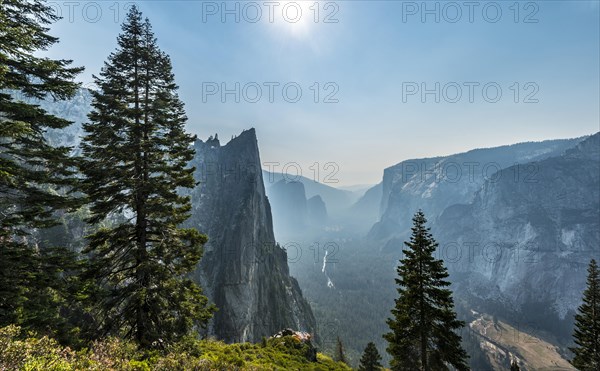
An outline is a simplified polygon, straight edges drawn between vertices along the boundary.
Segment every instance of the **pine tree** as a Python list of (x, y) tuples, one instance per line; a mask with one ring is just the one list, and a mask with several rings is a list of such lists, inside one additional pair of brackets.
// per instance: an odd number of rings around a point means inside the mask
[(408, 249), (402, 250), (405, 256), (400, 262), (397, 271), (399, 277), (395, 280), (398, 286), (397, 291), (400, 297), (395, 300), (395, 307), (391, 312), (394, 317), (386, 321), (391, 331), (383, 336), (389, 343), (387, 350), (392, 357), (391, 366), (393, 370), (448, 370), (450, 365), (459, 370), (468, 370), (467, 361), (468, 356), (461, 346), (461, 337), (455, 331), (464, 326), (464, 322), (457, 320), (451, 290), (446, 288), (451, 284), (446, 280), (448, 274), (442, 260), (435, 259), (433, 255), (438, 245), (426, 225), (427, 221), (422, 211), (418, 211), (413, 218), (412, 236), (409, 242), (404, 242)]
[(380, 362), (382, 358), (373, 342), (369, 342), (366, 347), (364, 351), (363, 356), (361, 357), (358, 370), (361, 371), (378, 371), (382, 369), (382, 366)]
[(39, 249), (35, 239), (35, 231), (58, 224), (54, 212), (76, 208), (77, 202), (66, 190), (74, 184), (74, 160), (69, 158), (69, 148), (50, 146), (43, 135), (49, 129), (59, 129), (68, 126), (70, 122), (49, 114), (31, 102), (37, 99), (52, 98), (56, 100), (67, 99), (75, 94), (79, 85), (72, 81), (82, 68), (70, 67), (71, 60), (56, 60), (40, 57), (38, 52), (46, 50), (59, 41), (48, 33), (48, 26), (59, 19), (51, 9), (41, 1), (5, 0), (0, 3), (0, 326), (13, 323), (38, 332), (53, 333), (64, 321), (58, 313), (64, 299), (61, 293), (65, 288), (64, 270), (74, 263), (73, 255), (61, 248)]
[(344, 349), (343, 344), (340, 338), (338, 336), (336, 345), (335, 354), (334, 360), (337, 362), (341, 362), (347, 364), (347, 362)]
[(583, 294), (583, 302), (579, 308), (575, 318), (575, 327), (573, 335), (576, 346), (569, 349), (575, 354), (571, 364), (579, 370), (585, 371), (600, 370), (600, 273), (596, 261), (592, 259), (588, 268), (587, 286)]
[(510, 370), (511, 371), (520, 371), (520, 367), (519, 367), (517, 362), (514, 358), (511, 363)]
[(90, 201), (91, 215), (88, 222), (93, 224), (102, 223), (103, 227), (89, 237), (89, 244), (85, 251), (92, 256), (87, 274), (104, 290), (90, 298), (96, 301), (95, 314), (101, 334), (111, 333), (134, 339), (143, 347), (173, 341), (199, 327), (204, 327), (214, 311), (199, 287), (186, 276), (197, 266), (202, 254), (202, 247), (208, 238), (194, 229), (178, 228), (188, 217), (191, 209), (190, 198), (179, 195), (178, 188), (194, 188), (193, 169), (187, 165), (195, 154), (191, 144), (195, 138), (184, 131), (186, 119), (182, 102), (178, 98), (169, 57), (158, 49), (149, 21), (143, 21), (140, 11), (134, 5), (128, 14), (118, 39), (119, 49), (110, 55), (96, 82), (100, 91), (94, 92), (93, 109), (89, 116), (90, 122), (84, 125), (85, 135), (81, 150), (87, 159), (81, 169), (85, 177), (83, 188)]

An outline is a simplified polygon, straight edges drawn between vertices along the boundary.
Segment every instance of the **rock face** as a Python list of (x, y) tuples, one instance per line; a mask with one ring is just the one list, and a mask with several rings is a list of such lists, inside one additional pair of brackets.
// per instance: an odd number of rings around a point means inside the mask
[(213, 335), (228, 342), (258, 341), (262, 338), (288, 327), (314, 334), (316, 325), (310, 306), (304, 298), (296, 280), (289, 275), (286, 252), (276, 244), (273, 232), (271, 210), (265, 191), (255, 130), (251, 129), (244, 132), (223, 147), (216, 137), (204, 142), (199, 140), (194, 144), (197, 154), (191, 165), (196, 167), (195, 177), (199, 184), (191, 193), (193, 206), (192, 215), (186, 225), (198, 229), (209, 236), (203, 257), (194, 277), (205, 289), (208, 296), (219, 309), (211, 323), (209, 331)]
[[(464, 290), (481, 299), (494, 301), (523, 314), (528, 321), (539, 321), (543, 315), (548, 323), (553, 317), (563, 320), (580, 305), (582, 292), (585, 287), (586, 269), (591, 258), (600, 257), (600, 133), (596, 133), (558, 156), (531, 163), (511, 166), (500, 171), (495, 181), (489, 180), (484, 183), (471, 203), (455, 205), (446, 209), (435, 224), (434, 233), (451, 248), (446, 252), (442, 251), (450, 270), (460, 279)], [(536, 168), (535, 175), (528, 177), (513, 177), (523, 168)], [(532, 313), (531, 308), (543, 308), (542, 313), (538, 310)]]

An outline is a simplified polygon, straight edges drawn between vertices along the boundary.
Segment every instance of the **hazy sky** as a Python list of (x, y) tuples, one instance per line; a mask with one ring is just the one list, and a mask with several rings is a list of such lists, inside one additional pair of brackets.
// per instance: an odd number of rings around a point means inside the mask
[[(478, 147), (487, 147), (524, 141), (580, 136), (600, 130), (600, 33), (598, 1), (545, 1), (532, 2), (498, 1), (419, 2), (385, 1), (259, 1), (255, 2), (149, 1), (135, 2), (152, 23), (161, 48), (171, 56), (182, 100), (186, 103), (189, 130), (204, 139), (217, 132), (223, 143), (249, 126), (256, 128), (263, 162), (280, 162), (279, 171), (287, 163), (299, 163), (305, 177), (315, 178), (314, 164), (318, 162), (320, 181), (337, 166), (339, 185), (379, 183), (384, 168), (406, 159), (454, 153)], [(80, 79), (88, 84), (113, 49), (129, 2), (100, 1), (92, 2), (59, 1), (51, 3), (64, 17), (51, 31), (62, 41), (49, 52), (53, 57), (70, 58), (87, 69)], [(231, 92), (221, 96), (223, 88)]]

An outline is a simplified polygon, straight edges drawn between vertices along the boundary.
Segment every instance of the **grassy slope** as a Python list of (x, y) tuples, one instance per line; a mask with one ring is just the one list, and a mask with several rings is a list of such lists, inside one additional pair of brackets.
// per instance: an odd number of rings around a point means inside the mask
[(138, 351), (134, 344), (115, 338), (108, 339), (92, 344), (90, 348), (77, 351), (61, 346), (53, 340), (46, 337), (36, 337), (22, 334), (18, 327), (11, 326), (0, 329), (0, 370), (157, 370), (351, 370), (347, 366), (321, 354), (317, 354), (317, 362), (311, 362), (306, 358), (310, 348), (305, 344), (291, 337), (271, 339), (262, 344), (228, 344), (211, 340), (187, 339), (165, 350), (145, 352)]

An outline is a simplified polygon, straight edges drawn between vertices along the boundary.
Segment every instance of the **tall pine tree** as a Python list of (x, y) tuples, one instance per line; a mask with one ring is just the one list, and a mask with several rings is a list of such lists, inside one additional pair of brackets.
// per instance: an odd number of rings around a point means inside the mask
[(588, 267), (587, 287), (583, 293), (583, 302), (579, 308), (575, 318), (575, 327), (573, 336), (576, 346), (569, 349), (576, 355), (570, 363), (579, 370), (585, 371), (600, 370), (600, 274), (597, 263), (593, 258)]
[(96, 303), (95, 315), (101, 333), (111, 333), (134, 339), (144, 348), (158, 341), (170, 342), (207, 323), (214, 310), (200, 288), (187, 277), (201, 258), (203, 245), (208, 238), (194, 229), (183, 229), (178, 226), (188, 218), (191, 208), (190, 199), (177, 193), (178, 188), (194, 188), (193, 169), (187, 165), (195, 154), (191, 144), (195, 138), (184, 131), (186, 119), (182, 102), (178, 99), (170, 58), (159, 50), (148, 20), (143, 21), (140, 11), (134, 5), (128, 14), (118, 38), (118, 49), (110, 55), (96, 82), (100, 91), (94, 92), (93, 109), (89, 116), (90, 122), (83, 126), (86, 134), (82, 146), (83, 153), (87, 159), (81, 169), (85, 176), (83, 187), (89, 199), (92, 214), (88, 221), (93, 224), (103, 223), (103, 227), (89, 237), (87, 252), (92, 256), (88, 274), (102, 290), (91, 297)]
[(39, 249), (34, 236), (36, 231), (58, 224), (54, 216), (57, 210), (73, 209), (76, 205), (76, 200), (68, 194), (68, 188), (74, 184), (74, 160), (69, 158), (69, 148), (61, 147), (57, 148), (50, 146), (43, 135), (49, 128), (58, 129), (68, 126), (70, 122), (49, 114), (30, 101), (52, 98), (56, 100), (66, 99), (74, 95), (79, 85), (72, 80), (83, 68), (70, 67), (72, 60), (57, 60), (41, 57), (39, 52), (48, 49), (59, 40), (48, 34), (49, 25), (59, 19), (43, 1), (5, 0), (0, 2), (0, 326), (12, 323), (41, 332), (52, 333), (65, 322), (60, 318), (59, 311), (64, 299), (61, 294), (64, 289), (64, 270), (74, 259), (65, 249), (55, 248)]
[(380, 362), (382, 358), (373, 342), (369, 342), (366, 347), (360, 361), (358, 369), (360, 371), (378, 371), (382, 369), (382, 366)]
[(426, 225), (427, 221), (422, 211), (418, 211), (413, 218), (412, 236), (409, 242), (405, 242), (407, 249), (403, 250), (405, 256), (400, 262), (397, 271), (399, 277), (395, 280), (398, 286), (399, 297), (395, 301), (395, 308), (391, 310), (393, 317), (387, 321), (391, 331), (383, 336), (389, 343), (387, 351), (393, 358), (390, 364), (393, 370), (419, 370), (423, 371), (436, 370), (448, 370), (450, 365), (459, 370), (468, 370), (467, 361), (468, 356), (461, 346), (461, 337), (455, 332), (465, 325), (462, 321), (457, 320), (451, 290), (446, 288), (451, 284), (446, 280), (448, 274), (442, 260), (435, 259), (433, 255), (438, 245)]

